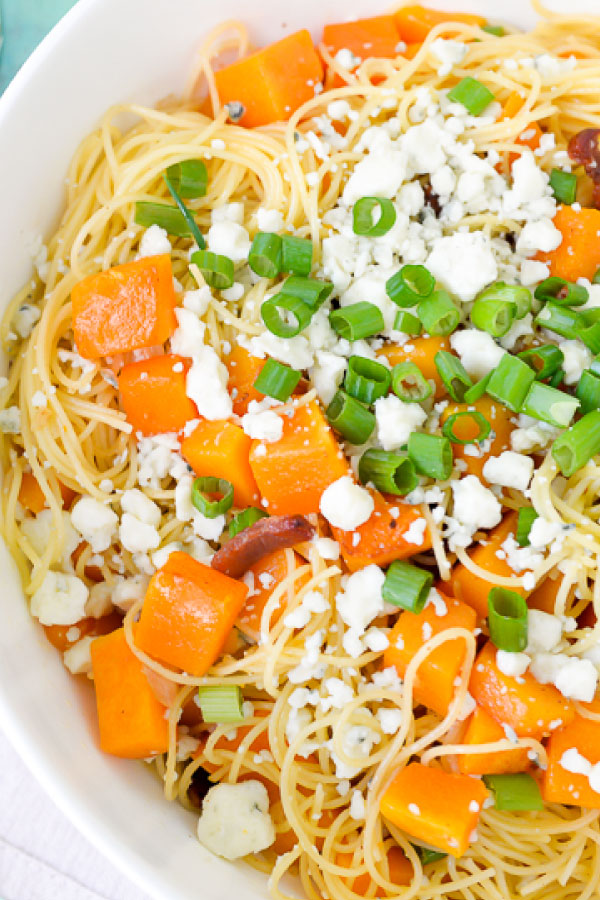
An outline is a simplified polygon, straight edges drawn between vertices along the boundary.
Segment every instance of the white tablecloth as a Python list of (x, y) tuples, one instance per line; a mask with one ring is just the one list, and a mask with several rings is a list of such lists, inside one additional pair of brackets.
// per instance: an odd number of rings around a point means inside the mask
[(0, 900), (150, 900), (147, 896), (129, 882), (78, 832), (55, 806), (21, 761), (12, 746), (0, 730)]

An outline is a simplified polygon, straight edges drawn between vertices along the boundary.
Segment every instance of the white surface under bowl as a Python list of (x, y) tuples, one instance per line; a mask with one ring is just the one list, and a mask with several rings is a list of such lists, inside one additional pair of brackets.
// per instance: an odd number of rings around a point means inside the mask
[[(323, 23), (385, 11), (386, 0), (306, 0), (302, 3), (262, 0), (254, 4), (232, 0), (82, 0), (48, 36), (0, 100), (0, 272), (0, 310), (32, 272), (28, 248), (33, 233), (49, 234), (61, 211), (66, 167), (80, 139), (95, 126), (102, 112), (116, 101), (154, 102), (166, 94), (182, 90), (200, 37), (226, 18), (241, 17), (249, 24), (255, 43), (264, 43), (307, 25), (318, 38)], [(204, 851), (195, 838), (194, 818), (163, 799), (159, 783), (141, 765), (104, 756), (97, 750), (95, 717), (90, 693), (69, 676), (56, 652), (29, 616), (15, 568), (4, 548), (0, 545), (0, 566), (3, 587), (0, 597), (0, 723), (51, 796), (94, 845), (157, 900), (219, 900), (265, 898), (267, 889), (264, 877), (246, 866), (229, 864)], [(436, 0), (439, 8), (468, 10), (529, 27), (535, 18), (523, 0)], [(600, 12), (599, 0), (569, 0), (569, 12)], [(549, 0), (548, 5), (557, 10), (566, 8), (565, 0)]]

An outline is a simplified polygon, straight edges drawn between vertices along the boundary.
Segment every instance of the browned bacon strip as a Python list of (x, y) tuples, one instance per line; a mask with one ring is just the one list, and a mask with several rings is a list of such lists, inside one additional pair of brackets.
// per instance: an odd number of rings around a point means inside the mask
[(314, 534), (314, 529), (303, 515), (294, 515), (290, 516), (275, 516), (261, 519), (239, 533), (214, 555), (211, 566), (233, 578), (239, 578), (255, 563), (263, 557), (277, 550), (291, 547), (311, 539)]

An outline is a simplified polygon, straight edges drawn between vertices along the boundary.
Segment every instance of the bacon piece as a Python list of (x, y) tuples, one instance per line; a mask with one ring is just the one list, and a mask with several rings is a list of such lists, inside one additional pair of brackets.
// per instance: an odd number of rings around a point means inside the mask
[(591, 201), (594, 208), (600, 208), (600, 128), (588, 128), (582, 130), (571, 138), (568, 147), (568, 154), (572, 161), (583, 166), (587, 175), (593, 181), (593, 189)]
[(312, 539), (316, 530), (303, 515), (291, 515), (289, 516), (274, 516), (261, 519), (238, 534), (216, 553), (211, 563), (212, 567), (233, 578), (239, 578), (258, 560), (279, 549), (289, 548)]

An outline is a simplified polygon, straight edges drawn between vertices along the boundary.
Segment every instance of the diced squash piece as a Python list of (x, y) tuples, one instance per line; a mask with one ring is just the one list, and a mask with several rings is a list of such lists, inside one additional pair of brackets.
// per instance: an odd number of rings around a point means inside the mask
[(165, 664), (176, 667), (194, 676), (202, 676), (217, 659), (246, 599), (247, 585), (198, 562), (185, 553), (175, 552), (151, 579), (144, 602), (136, 636), (137, 645), (147, 654)]
[[(517, 773), (526, 771), (532, 765), (527, 754), (527, 749), (517, 749), (476, 754), (461, 754), (457, 756), (459, 770), (464, 774), (472, 775)], [(483, 708), (478, 706), (469, 719), (465, 733), (460, 743), (469, 746), (496, 742), (506, 738), (505, 733), (501, 727)]]
[(221, 104), (236, 102), (243, 104), (244, 113), (237, 123), (247, 127), (255, 127), (286, 120), (303, 104), (315, 96), (315, 85), (322, 81), (323, 73), (321, 61), (314, 47), (311, 36), (307, 30), (300, 30), (216, 72), (215, 81)]
[[(46, 506), (46, 501), (45, 496), (35, 476), (30, 472), (23, 472), (21, 483), (19, 490), (18, 499), (22, 506), (27, 509), (35, 515), (42, 511)], [(63, 508), (68, 509), (75, 495), (74, 491), (59, 480), (58, 485), (61, 495)]]
[(426, 379), (431, 380), (435, 383), (435, 398), (443, 397), (446, 393), (446, 389), (435, 365), (435, 356), (437, 352), (442, 350), (451, 352), (449, 341), (445, 336), (431, 336), (429, 337), (419, 337), (412, 339), (402, 346), (394, 344), (386, 345), (377, 352), (377, 356), (384, 356), (392, 366), (407, 361), (414, 362), (419, 368)]
[(130, 758), (145, 758), (165, 752), (168, 748), (168, 724), (165, 718), (165, 708), (156, 698), (144, 673), (142, 664), (128, 646), (123, 628), (92, 641), (91, 652), (100, 734), (100, 746), (103, 751), (116, 756)]
[[(413, 866), (399, 846), (391, 846), (387, 853), (389, 880), (396, 885), (410, 885), (413, 875)], [(362, 897), (366, 896), (373, 883), (370, 874), (366, 872), (347, 884), (352, 891)], [(336, 857), (336, 865), (352, 869), (353, 853), (338, 853)]]
[(176, 355), (164, 355), (126, 365), (121, 371), (118, 380), (122, 406), (134, 429), (146, 435), (180, 431), (188, 421), (198, 417), (198, 411), (195, 404), (186, 394), (186, 375), (190, 365), (190, 361)]
[[(543, 581), (533, 592), (528, 598), (528, 606), (554, 615), (557, 593), (558, 595), (562, 582), (562, 576), (559, 574), (557, 578), (552, 578), (549, 574)], [(573, 587), (569, 593), (569, 599), (573, 595), (575, 588)]]
[(560, 729), (553, 732), (547, 744), (548, 764), (542, 782), (542, 793), (544, 802), (578, 806), (591, 809), (600, 809), (600, 793), (593, 790), (586, 775), (570, 772), (561, 765), (563, 754), (567, 751), (574, 749), (593, 765), (600, 763), (600, 723), (577, 715), (571, 723)]
[[(350, 571), (354, 572), (372, 563), (382, 566), (386, 566), (395, 560), (409, 557), (417, 553), (425, 552), (431, 548), (431, 539), (428, 529), (424, 530), (421, 544), (407, 540), (406, 535), (412, 524), (423, 518), (419, 508), (403, 503), (397, 498), (388, 501), (376, 491), (371, 491), (375, 504), (374, 510), (368, 521), (351, 532), (332, 527), (333, 536), (338, 541), (342, 555)], [(355, 535), (361, 536), (358, 540)]]
[(323, 44), (331, 56), (335, 56), (341, 49), (349, 49), (353, 55), (363, 60), (370, 58), (393, 58), (398, 55), (397, 46), (400, 41), (400, 37), (394, 17), (390, 15), (383, 15), (374, 17), (326, 25), (323, 34)]
[(144, 258), (89, 276), (76, 284), (72, 291), (72, 314), (75, 343), (81, 356), (92, 359), (162, 344), (173, 334), (177, 324), (174, 311), (176, 302), (170, 256), (166, 254)]
[[(465, 412), (473, 409), (481, 413), (490, 424), (494, 434), (487, 452), (476, 456), (472, 455), (472, 451), (480, 452), (477, 444), (453, 444), (454, 459), (463, 459), (467, 467), (466, 474), (474, 474), (486, 483), (483, 473), (484, 465), (490, 456), (497, 456), (503, 451), (510, 448), (510, 434), (514, 427), (511, 414), (504, 406), (485, 395), (472, 404), (456, 403), (450, 403), (442, 413), (440, 420), (443, 425), (453, 413)], [(457, 436), (463, 440), (475, 437), (479, 432), (477, 424), (471, 419), (462, 419), (455, 422), (454, 431)]]
[[(254, 593), (250, 594), (235, 624), (246, 634), (256, 640), (260, 638), (261, 619), (264, 608), (272, 593), (279, 583), (298, 567), (304, 564), (304, 560), (295, 552), (289, 555), (285, 550), (278, 550), (264, 557), (247, 570), (252, 573), (254, 580)], [(273, 612), (270, 620), (273, 624), (277, 622), (285, 610), (285, 596), (278, 609)], [(296, 591), (302, 586), (302, 578), (296, 583)], [(290, 557), (294, 561), (291, 567), (287, 564)]]
[[(515, 139), (515, 143), (529, 147), (532, 151), (538, 148), (543, 134), (542, 130), (537, 122), (531, 122), (526, 127)], [(523, 97), (515, 90), (508, 98), (504, 105), (502, 119), (513, 119), (520, 111), (525, 101)], [(511, 164), (520, 154), (510, 154), (509, 160)]]
[[(215, 742), (214, 749), (219, 750), (229, 751), (233, 754), (237, 751), (243, 741), (252, 730), (256, 727), (256, 722), (252, 725), (240, 725), (235, 728), (235, 735), (229, 733), (227, 737), (223, 735)], [(270, 750), (268, 731), (268, 727), (266, 727), (253, 739), (248, 749), (255, 753)], [(217, 771), (220, 766), (205, 759), (202, 764), (202, 767), (211, 774)], [(201, 740), (200, 748), (196, 755), (199, 755), (205, 746), (205, 741)], [(255, 714), (259, 717), (263, 717), (263, 712), (260, 711)]]
[(184, 438), (181, 445), (182, 454), (197, 476), (212, 476), (228, 480), (234, 487), (234, 506), (241, 508), (257, 504), (259, 497), (256, 482), (248, 459), (252, 442), (240, 426), (226, 421), (207, 421), (203, 420), (189, 436)]
[(452, 774), (414, 761), (401, 770), (388, 786), (381, 800), (381, 812), (384, 817), (416, 839), (456, 857), (462, 856), (469, 846), (470, 836), (477, 826), (481, 809), (489, 793), (481, 780), (460, 774)]
[(579, 278), (592, 279), (600, 264), (600, 210), (584, 207), (577, 209), (567, 205), (560, 205), (554, 219), (554, 225), (562, 234), (562, 241), (556, 249), (550, 253), (540, 253), (536, 258), (547, 263), (550, 268), (550, 275), (562, 278), (569, 281), (575, 281)]
[(86, 636), (99, 636), (108, 634), (117, 629), (121, 626), (123, 615), (116, 611), (98, 619), (91, 617), (84, 618), (74, 625), (68, 626), (58, 625), (44, 626), (44, 631), (47, 639), (55, 648), (64, 653), (68, 649), (77, 641)]
[(313, 402), (297, 407), (292, 417), (284, 416), (283, 434), (280, 440), (266, 445), (254, 440), (250, 454), (250, 464), (261, 495), (267, 502), (265, 508), (271, 514), (303, 514), (318, 513), (321, 494), (332, 483), (349, 472), (348, 465), (335, 438), (318, 405)]
[[(484, 543), (479, 544), (475, 549), (469, 552), (469, 556), (475, 564), (492, 575), (497, 575), (503, 577), (514, 577), (515, 573), (509, 566), (505, 558), (501, 558), (497, 554), (505, 540), (516, 532), (517, 518), (516, 513), (509, 513), (498, 526), (488, 533)], [(473, 573), (460, 562), (453, 568), (451, 580), (453, 594), (474, 608), (480, 618), (485, 619), (488, 613), (488, 595), (494, 584)], [(524, 597), (526, 593), (525, 589), (517, 585), (510, 588)]]
[(518, 680), (501, 672), (496, 663), (496, 647), (489, 641), (477, 656), (471, 675), (469, 691), (477, 702), (501, 725), (506, 725), (513, 729), (519, 737), (532, 737), (538, 740), (549, 734), (557, 721), (566, 725), (574, 718), (574, 711), (572, 703), (563, 697), (553, 685), (539, 683), (531, 673), (527, 672)]
[(419, 5), (402, 6), (395, 14), (396, 23), (400, 33), (401, 40), (408, 44), (415, 43), (422, 43), (433, 28), (440, 23), (451, 22), (479, 26), (483, 26), (486, 22), (485, 18), (474, 14), (453, 12), (444, 12)]
[[(462, 628), (474, 633), (476, 625), (476, 615), (473, 609), (460, 601), (440, 594), (447, 608), (446, 615), (438, 615), (439, 605), (428, 603), (420, 614), (407, 611), (401, 613), (389, 636), (389, 647), (384, 651), (383, 668), (394, 666), (402, 679), (413, 657), (428, 639), (452, 628)], [(459, 638), (440, 644), (419, 666), (415, 681), (414, 694), (416, 702), (423, 704), (444, 717), (455, 693), (455, 684), (465, 657), (465, 641)]]
[(265, 360), (252, 356), (242, 347), (238, 345), (233, 350), (225, 362), (229, 373), (228, 390), (232, 398), (234, 413), (239, 416), (246, 414), (251, 401), (260, 401), (264, 399), (264, 395), (257, 391), (253, 385), (265, 364)]

